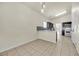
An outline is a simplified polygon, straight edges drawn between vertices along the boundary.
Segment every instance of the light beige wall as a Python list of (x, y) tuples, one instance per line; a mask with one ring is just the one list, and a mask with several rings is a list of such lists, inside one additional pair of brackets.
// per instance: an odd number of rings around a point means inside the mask
[(72, 37), (71, 37), (73, 42), (75, 45), (78, 52), (79, 54), (79, 3), (73, 3), (72, 6), (72, 31), (73, 29), (72, 33)]
[(28, 42), (33, 40), (37, 39), (37, 35), (36, 26), (39, 25), (40, 25), (40, 24), (39, 20), (40, 22), (43, 18), (44, 19), (41, 15), (32, 10), (26, 6), (20, 3), (0, 3), (0, 52), (2, 52), (3, 51), (17, 46)]

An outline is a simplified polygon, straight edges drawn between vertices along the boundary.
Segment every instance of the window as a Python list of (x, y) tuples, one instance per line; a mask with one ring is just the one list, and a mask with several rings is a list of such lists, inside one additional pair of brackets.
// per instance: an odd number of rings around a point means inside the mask
[(47, 22), (43, 22), (43, 27), (46, 28), (47, 28)]

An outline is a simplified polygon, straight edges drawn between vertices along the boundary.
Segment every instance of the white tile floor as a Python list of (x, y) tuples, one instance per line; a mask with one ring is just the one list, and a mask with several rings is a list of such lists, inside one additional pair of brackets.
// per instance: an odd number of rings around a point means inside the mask
[(57, 43), (57, 44), (50, 42), (39, 39), (36, 40), (24, 45), (18, 47), (7, 51), (2, 53), (0, 53), (1, 56), (78, 56), (78, 54), (72, 42), (69, 37), (62, 37), (60, 41), (58, 42)]

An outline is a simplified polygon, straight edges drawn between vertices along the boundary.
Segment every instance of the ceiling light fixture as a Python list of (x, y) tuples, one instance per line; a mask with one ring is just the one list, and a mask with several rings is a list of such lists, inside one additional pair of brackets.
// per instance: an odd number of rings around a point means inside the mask
[(41, 13), (44, 13), (44, 9), (41, 9)]
[(45, 8), (46, 7), (44, 3), (42, 7)]
[(59, 16), (67, 13), (67, 11), (64, 11), (60, 13), (55, 16)]
[(41, 13), (44, 13), (45, 6), (45, 2), (41, 2), (41, 8), (42, 6), (41, 11)]

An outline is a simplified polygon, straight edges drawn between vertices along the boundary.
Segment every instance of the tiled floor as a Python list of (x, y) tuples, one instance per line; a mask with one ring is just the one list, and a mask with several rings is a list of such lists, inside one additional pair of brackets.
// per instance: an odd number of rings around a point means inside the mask
[(5, 56), (78, 56), (78, 54), (72, 42), (69, 37), (62, 37), (62, 38), (57, 44), (50, 42), (39, 39), (36, 40), (24, 45), (18, 47), (7, 51), (2, 53), (0, 53), (0, 55)]

